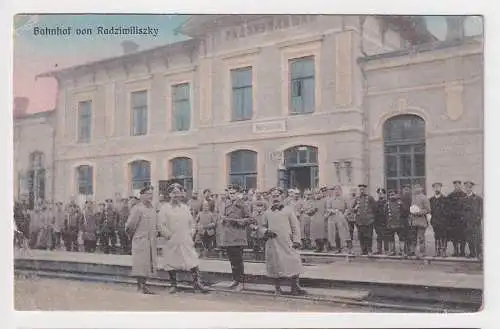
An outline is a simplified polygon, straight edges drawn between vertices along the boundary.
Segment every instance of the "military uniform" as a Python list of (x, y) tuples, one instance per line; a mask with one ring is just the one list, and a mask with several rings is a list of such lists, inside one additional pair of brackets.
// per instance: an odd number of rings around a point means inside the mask
[[(446, 256), (448, 238), (447, 237), (449, 222), (448, 217), (446, 212), (447, 204), (447, 200), (446, 196), (440, 193), (431, 197), (429, 200), (431, 211), (431, 224), (434, 233), (435, 243), (436, 256)], [(434, 186), (439, 183), (435, 183)]]
[(386, 230), (387, 230), (387, 205), (388, 199), (384, 196), (376, 200), (376, 210), (374, 216), (374, 228), (376, 233), (377, 249), (377, 254), (382, 254), (382, 250), (387, 253), (389, 249), (388, 242), (386, 238), (388, 234)]
[(66, 216), (64, 232), (64, 241), (67, 251), (79, 251), (78, 236), (80, 230), (82, 225), (82, 213), (78, 206), (74, 203), (69, 205)]
[[(403, 204), (399, 197), (395, 196), (396, 197), (390, 197), (385, 205), (386, 206), (387, 222), (387, 232), (388, 234), (387, 239), (391, 255), (402, 254), (405, 249), (405, 243), (404, 232), (402, 235), (402, 232), (405, 226), (402, 222)], [(399, 241), (399, 252), (396, 252), (396, 246), (395, 235), (397, 234)], [(391, 192), (395, 194), (394, 190)]]
[[(362, 254), (366, 255), (372, 252), (374, 215), (376, 211), (376, 202), (374, 198), (366, 194), (362, 194), (357, 197), (355, 202), (354, 209), (357, 215), (357, 223), (359, 239), (361, 248)], [(359, 187), (366, 187), (366, 185), (359, 185)]]
[[(468, 255), (471, 257), (482, 257), (482, 232), (483, 210), (483, 199), (475, 193), (471, 193), (466, 195), (464, 199), (464, 205), (463, 209), (464, 217), (466, 225), (465, 234), (466, 240), (469, 247), (470, 254)], [(466, 182), (466, 184), (474, 184), (471, 182)]]
[[(449, 238), (453, 241), (454, 251), (453, 256), (458, 256), (465, 257), (465, 248), (466, 238), (465, 236), (466, 224), (464, 216), (464, 200), (466, 196), (465, 192), (457, 188), (447, 196), (448, 211), (450, 224)], [(454, 184), (460, 183), (459, 181), (455, 181)]]
[(116, 230), (119, 219), (119, 213), (111, 206), (107, 206), (101, 215), (100, 231), (101, 237), (100, 235), (101, 248), (105, 254), (115, 253), (116, 249), (117, 236), (116, 235)]
[(125, 230), (125, 225), (127, 221), (130, 214), (130, 210), (128, 204), (122, 204), (122, 205), (118, 211), (118, 218), (117, 231), (120, 244), (122, 251), (123, 254), (131, 254), (131, 242)]
[(97, 234), (98, 218), (96, 213), (91, 209), (87, 208), (88, 209), (84, 209), (82, 216), (83, 223), (82, 228), (83, 235), (82, 233), (84, 247), (84, 251), (92, 253), (96, 251), (97, 238)]
[(248, 245), (247, 236), (247, 228), (250, 223), (250, 212), (246, 203), (235, 195), (240, 190), (236, 187), (232, 186), (227, 189), (233, 197), (233, 199), (229, 198), (224, 203), (221, 215), (221, 224), (220, 228), (221, 232), (220, 237), (220, 246), (226, 249), (227, 255), (231, 264), (233, 280), (234, 280), (231, 286), (233, 288), (243, 289), (240, 283), (243, 283), (244, 279), (243, 249)]

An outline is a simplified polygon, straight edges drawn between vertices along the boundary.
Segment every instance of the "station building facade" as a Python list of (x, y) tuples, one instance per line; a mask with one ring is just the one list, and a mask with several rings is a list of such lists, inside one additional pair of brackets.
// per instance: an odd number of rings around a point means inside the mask
[[(161, 186), (162, 181), (174, 178), (183, 182), (188, 189), (210, 189), (221, 193), (229, 182), (260, 190), (276, 185), (306, 187), (340, 184), (347, 188), (366, 182), (373, 191), (380, 186), (397, 187), (404, 183), (420, 182), (428, 188), (435, 179), (448, 185), (453, 179), (472, 179), (482, 188), (483, 169), (482, 39), (470, 38), (452, 42), (438, 42), (424, 32), (415, 30), (412, 36), (408, 36), (408, 27), (376, 17), (305, 15), (260, 15), (256, 16), (220, 15), (192, 17), (178, 30), (191, 39), (161, 47), (48, 73), (40, 76), (56, 78), (59, 86), (55, 115), (54, 180), (53, 199), (64, 201), (72, 197), (100, 200), (118, 195), (129, 196), (146, 183)], [(411, 46), (415, 38), (424, 39), (421, 46)]]

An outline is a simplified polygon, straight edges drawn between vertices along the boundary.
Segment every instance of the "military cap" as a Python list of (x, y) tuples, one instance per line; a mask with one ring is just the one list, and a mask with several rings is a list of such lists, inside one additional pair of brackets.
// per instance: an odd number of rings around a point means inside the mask
[(440, 182), (434, 182), (432, 185), (432, 187), (438, 186), (442, 187), (444, 185)]
[(357, 186), (361, 188), (362, 187), (366, 188), (369, 187), (365, 184), (360, 184)]
[(175, 192), (180, 192), (184, 190), (184, 187), (180, 184), (176, 182), (169, 184), (165, 191), (165, 194), (169, 195), (170, 193)]
[(152, 193), (153, 191), (153, 187), (150, 185), (146, 185), (148, 186), (145, 186), (141, 189), (139, 193), (141, 194), (139, 195), (142, 195), (146, 193)]
[(472, 181), (468, 180), (469, 181), (466, 181), (465, 180), (464, 185), (466, 185), (474, 186), (476, 184)]
[(376, 193), (381, 193), (386, 194), (386, 190), (383, 188), (377, 188)]
[(454, 179), (453, 184), (462, 184), (462, 181), (460, 180), (455, 180)]
[(281, 196), (284, 192), (282, 188), (278, 187), (274, 187), (269, 190), (269, 194), (271, 194), (276, 191), (280, 193)]

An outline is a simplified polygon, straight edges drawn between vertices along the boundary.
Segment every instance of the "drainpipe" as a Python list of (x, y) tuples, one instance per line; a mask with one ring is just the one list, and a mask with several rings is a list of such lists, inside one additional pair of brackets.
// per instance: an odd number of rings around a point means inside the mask
[[(361, 102), (360, 106), (362, 111), (362, 124), (365, 129), (364, 136), (364, 173), (364, 179), (365, 183), (371, 186), (370, 181), (369, 165), (370, 161), (369, 144), (369, 139), (368, 141), (369, 132), (365, 130), (369, 127), (368, 122), (367, 113), (364, 107), (365, 103), (365, 99), (367, 96), (368, 83), (366, 73), (362, 64), (357, 63), (361, 73), (363, 81), (362, 82), (362, 95)], [(364, 30), (364, 24), (366, 17), (359, 17), (360, 27), (360, 34), (359, 45), (360, 53), (365, 57), (367, 56), (366, 52), (364, 48), (363, 38)]]

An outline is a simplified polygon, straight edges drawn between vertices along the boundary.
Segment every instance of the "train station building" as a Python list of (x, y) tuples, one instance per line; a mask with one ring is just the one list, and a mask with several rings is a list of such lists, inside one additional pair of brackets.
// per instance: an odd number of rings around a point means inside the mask
[[(190, 17), (178, 30), (190, 39), (160, 47), (43, 74), (39, 78), (56, 78), (59, 86), (53, 126), (54, 132), (51, 183), (45, 185), (47, 198), (66, 201), (71, 197), (101, 200), (110, 196), (134, 194), (145, 182), (159, 187), (161, 181), (177, 178), (189, 189), (211, 188), (215, 192), (222, 192), (228, 183), (237, 183), (248, 188), (266, 189), (278, 184), (303, 188), (340, 184), (346, 189), (361, 183), (368, 183), (372, 192), (379, 186), (399, 188), (402, 184), (420, 182), (429, 189), (433, 181), (442, 181), (447, 190), (454, 179), (475, 180), (480, 194), (483, 183), (483, 36), (451, 35), (444, 41), (437, 41), (416, 18), (408, 17), (374, 17), (311, 15), (205, 15)], [(29, 165), (15, 162), (16, 171), (26, 171)], [(26, 180), (14, 183), (25, 186)]]

